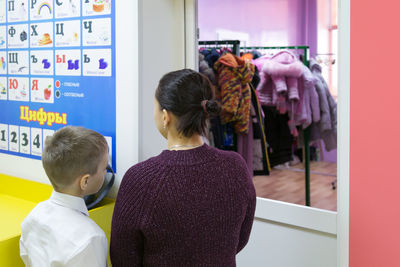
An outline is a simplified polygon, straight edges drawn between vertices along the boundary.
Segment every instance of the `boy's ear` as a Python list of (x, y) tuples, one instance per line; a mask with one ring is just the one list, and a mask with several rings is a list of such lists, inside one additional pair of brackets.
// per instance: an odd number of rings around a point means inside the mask
[(86, 174), (82, 176), (81, 177), (79, 180), (80, 189), (83, 191), (85, 191), (88, 185), (88, 180), (90, 176), (89, 174)]

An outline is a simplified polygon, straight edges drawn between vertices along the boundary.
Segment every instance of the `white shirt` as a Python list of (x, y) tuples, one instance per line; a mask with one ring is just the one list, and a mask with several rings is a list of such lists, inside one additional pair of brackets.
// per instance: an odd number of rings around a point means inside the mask
[(108, 242), (103, 230), (92, 220), (88, 216), (88, 211), (82, 198), (60, 193), (53, 191), (50, 199), (40, 203), (34, 208), (22, 223), (22, 233), (20, 241), (20, 255), (26, 266), (33, 267), (59, 267), (63, 266), (74, 267), (103, 267), (107, 265)]

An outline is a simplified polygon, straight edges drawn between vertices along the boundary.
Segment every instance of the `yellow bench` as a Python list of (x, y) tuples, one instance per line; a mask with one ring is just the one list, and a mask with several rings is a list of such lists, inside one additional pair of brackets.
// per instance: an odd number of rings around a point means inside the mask
[[(21, 233), (20, 225), (29, 212), (36, 206), (36, 204), (49, 198), (52, 191), (52, 186), (0, 174), (0, 263), (0, 267), (14, 267), (25, 266), (19, 256), (19, 241)], [(108, 239), (110, 241), (111, 221), (114, 206), (114, 200), (110, 199), (106, 199), (101, 202), (99, 207), (89, 211), (90, 216), (105, 232)]]

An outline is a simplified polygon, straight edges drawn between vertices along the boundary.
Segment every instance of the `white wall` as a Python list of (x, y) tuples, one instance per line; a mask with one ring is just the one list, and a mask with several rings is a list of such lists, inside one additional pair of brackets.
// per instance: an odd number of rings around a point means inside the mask
[(0, 153), (0, 173), (30, 180), (49, 184), (47, 177), (42, 167), (40, 160), (36, 160), (32, 159), (19, 157)]
[(249, 243), (242, 252), (237, 255), (237, 267), (246, 267), (250, 266), (255, 267), (275, 266), (284, 267), (336, 267), (336, 236), (315, 231), (274, 222), (256, 219), (253, 225), (253, 229)]
[(139, 22), (139, 15), (138, 0), (133, 0), (129, 1), (116, 1), (116, 70), (116, 147), (116, 164), (117, 166), (115, 183), (109, 195), (115, 197), (117, 193), (121, 179), (128, 168), (139, 161), (139, 134), (137, 130), (139, 122), (139, 68), (140, 64), (139, 57), (139, 32), (138, 28)]
[(141, 0), (139, 3), (139, 34), (140, 64), (139, 75), (140, 79), (139, 112), (140, 116), (139, 125), (139, 159), (142, 161), (152, 156), (158, 155), (161, 151), (167, 147), (167, 143), (159, 133), (155, 126), (153, 118), (153, 103), (155, 90), (161, 77), (168, 72), (184, 68), (185, 64), (184, 4), (184, 0)]
[(254, 224), (248, 245), (237, 255), (237, 266), (244, 267), (250, 266), (255, 267), (275, 266), (284, 267), (333, 267), (337, 266), (336, 212), (334, 212), (301, 206), (283, 202), (258, 198)]

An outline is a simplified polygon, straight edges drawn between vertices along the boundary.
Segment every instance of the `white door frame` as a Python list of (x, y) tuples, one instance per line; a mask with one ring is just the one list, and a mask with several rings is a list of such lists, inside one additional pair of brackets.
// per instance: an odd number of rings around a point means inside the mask
[(339, 267), (347, 267), (349, 264), (349, 188), (350, 152), (350, 0), (338, 0), (338, 32), (339, 36), (338, 63), (339, 78), (338, 103), (338, 188), (337, 186), (338, 194), (337, 231), (337, 252), (338, 250), (337, 261)]
[(184, 4), (185, 30), (185, 67), (193, 69), (198, 71), (198, 53), (197, 49), (198, 45), (198, 31), (197, 33), (198, 25), (198, 0), (184, 0)]

